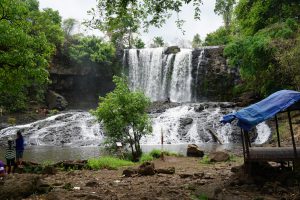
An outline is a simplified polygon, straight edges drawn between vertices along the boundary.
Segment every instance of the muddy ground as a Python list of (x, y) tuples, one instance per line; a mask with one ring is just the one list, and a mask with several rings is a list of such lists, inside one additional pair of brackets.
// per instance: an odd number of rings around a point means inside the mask
[(166, 157), (165, 161), (158, 159), (154, 161), (155, 168), (164, 168), (175, 167), (175, 174), (157, 174), (150, 176), (142, 176), (136, 175), (132, 177), (125, 177), (121, 174), (125, 168), (121, 168), (117, 170), (82, 170), (60, 171), (53, 175), (16, 174), (7, 176), (5, 181), (0, 182), (0, 191), (6, 181), (14, 184), (10, 189), (5, 188), (11, 192), (12, 199), (22, 198), (13, 195), (22, 190), (24, 185), (33, 188), (30, 184), (26, 183), (26, 179), (31, 181), (36, 178), (40, 179), (41, 184), (35, 182), (32, 184), (50, 186), (51, 190), (46, 189), (46, 193), (40, 195), (38, 191), (22, 199), (30, 200), (45, 199), (50, 200), (73, 199), (126, 199), (161, 200), (174, 199), (178, 200), (191, 199), (208, 199), (249, 200), (247, 199), (256, 200), (263, 199), (267, 200), (276, 199), (300, 199), (299, 192), (299, 184), (289, 174), (282, 177), (270, 175), (279, 179), (267, 178), (261, 175), (255, 179), (248, 179), (245, 175), (241, 175), (242, 170), (240, 167), (244, 159), (235, 157), (232, 161), (206, 164), (200, 163), (200, 158), (179, 157)]

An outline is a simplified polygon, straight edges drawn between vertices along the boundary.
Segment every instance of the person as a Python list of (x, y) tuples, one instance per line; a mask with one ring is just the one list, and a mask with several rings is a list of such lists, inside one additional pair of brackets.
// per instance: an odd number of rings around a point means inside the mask
[(6, 174), (5, 167), (4, 163), (0, 160), (0, 177), (4, 177)]
[(17, 165), (20, 165), (21, 168), (22, 165), (23, 154), (24, 148), (24, 140), (20, 130), (17, 131), (16, 147), (16, 157)]
[(14, 172), (15, 160), (16, 154), (15, 150), (13, 146), (13, 142), (12, 138), (8, 138), (8, 147), (6, 149), (5, 156), (7, 163), (6, 167), (6, 171), (8, 174)]

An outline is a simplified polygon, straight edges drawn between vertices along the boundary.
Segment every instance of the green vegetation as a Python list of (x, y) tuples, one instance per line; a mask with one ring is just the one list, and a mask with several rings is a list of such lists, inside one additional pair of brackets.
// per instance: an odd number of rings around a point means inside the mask
[(164, 47), (166, 45), (162, 37), (154, 37), (151, 45), (150, 46), (151, 48)]
[(202, 46), (202, 41), (199, 34), (197, 34), (193, 37), (192, 44), (192, 48), (198, 48)]
[(133, 162), (112, 157), (99, 157), (101, 158), (89, 159), (88, 162), (87, 166), (94, 170), (103, 169), (108, 169), (115, 170), (119, 168), (120, 167), (126, 166), (130, 166), (134, 164)]
[(299, 1), (295, 0), (288, 1), (272, 0), (261, 1), (257, 0), (253, 1), (242, 0), (238, 1), (236, 6), (233, 12), (226, 6), (234, 4), (234, 1), (217, 0), (215, 10), (220, 14), (227, 9), (233, 17), (230, 23), (224, 27), (220, 28), (214, 32), (207, 35), (204, 45), (226, 45), (224, 54), (229, 60), (231, 66), (239, 68), (242, 80), (240, 85), (236, 86), (235, 92), (239, 93), (247, 91), (253, 91), (262, 97), (269, 95), (271, 93), (281, 89), (292, 89), (299, 90), (300, 73), (299, 66), (300, 61), (298, 56), (300, 51), (299, 44), (300, 37), (299, 20), (300, 6)]
[(141, 162), (150, 161), (151, 161), (155, 159), (160, 158), (162, 154), (166, 156), (171, 156), (182, 157), (183, 155), (173, 152), (166, 151), (162, 151), (158, 149), (153, 149), (151, 152), (144, 154), (143, 153), (140, 159)]
[(2, 0), (0, 3), (0, 64), (0, 105), (4, 106), (6, 110), (13, 111), (21, 110), (25, 108), (29, 99), (43, 100), (43, 95), (45, 88), (49, 82), (47, 69), (51, 57), (55, 52), (56, 47), (62, 43), (63, 38), (63, 34), (60, 27), (61, 19), (57, 11), (50, 9), (39, 10), (39, 5), (37, 0)]
[(211, 163), (210, 159), (208, 155), (204, 155), (200, 161), (201, 164), (211, 164), (212, 162)]
[(115, 89), (104, 97), (99, 98), (100, 101), (97, 109), (91, 112), (95, 115), (98, 120), (103, 122), (106, 133), (107, 144), (115, 146), (116, 142), (121, 142), (125, 145), (129, 145), (132, 155), (134, 160), (138, 160), (142, 153), (140, 145), (140, 141), (141, 137), (151, 132), (152, 130), (151, 124), (148, 116), (146, 110), (150, 105), (150, 100), (141, 92), (132, 92), (129, 90), (127, 81), (123, 78), (115, 76), (114, 75), (113, 80), (116, 85)]

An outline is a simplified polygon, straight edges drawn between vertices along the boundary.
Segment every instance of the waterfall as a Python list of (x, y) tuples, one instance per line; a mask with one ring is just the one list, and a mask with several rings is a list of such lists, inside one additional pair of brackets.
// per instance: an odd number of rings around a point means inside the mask
[(173, 102), (187, 102), (191, 101), (191, 84), (192, 76), (191, 78), (192, 61), (191, 63), (192, 57), (192, 51), (188, 49), (182, 49), (181, 52), (177, 53), (175, 58), (173, 71), (171, 80), (170, 99)]
[(191, 60), (192, 58), (192, 50), (186, 49), (182, 49), (178, 54), (164, 54), (164, 48), (151, 48), (147, 49), (132, 49), (128, 50), (128, 65), (129, 69), (128, 76), (130, 81), (129, 86), (131, 90), (141, 90), (153, 101), (165, 100), (169, 97), (172, 102), (187, 102), (191, 101), (191, 84), (192, 76), (191, 78), (192, 64)]

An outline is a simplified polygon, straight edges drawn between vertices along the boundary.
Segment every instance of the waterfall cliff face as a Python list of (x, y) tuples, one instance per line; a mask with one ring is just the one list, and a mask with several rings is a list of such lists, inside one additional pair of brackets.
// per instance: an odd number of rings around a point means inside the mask
[(160, 101), (168, 99), (173, 102), (195, 102), (205, 100), (221, 101), (228, 100), (232, 97), (232, 89), (238, 77), (236, 69), (229, 68), (226, 63), (226, 59), (222, 56), (223, 52), (223, 48), (219, 47), (205, 47), (205, 48), (190, 50), (192, 49), (181, 49), (175, 52), (170, 51), (164, 48), (134, 49), (125, 50), (123, 61), (130, 83), (130, 88), (133, 90), (142, 90), (153, 101)]

